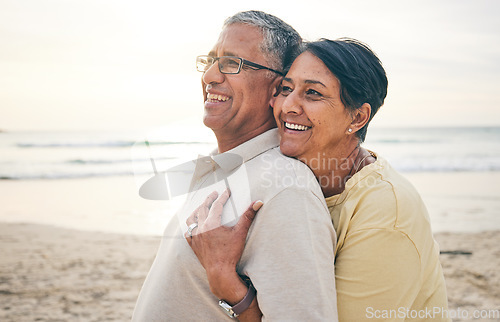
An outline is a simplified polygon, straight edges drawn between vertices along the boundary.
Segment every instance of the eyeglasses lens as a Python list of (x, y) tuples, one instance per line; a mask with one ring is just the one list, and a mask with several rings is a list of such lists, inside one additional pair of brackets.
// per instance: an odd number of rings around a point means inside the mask
[(197, 57), (197, 61), (196, 67), (197, 65), (197, 70), (201, 72), (205, 72), (207, 70), (213, 65), (214, 61), (215, 60), (211, 57), (207, 56), (201, 56)]
[(231, 74), (235, 74), (239, 73), (241, 66), (241, 59), (233, 57), (222, 57), (220, 58), (219, 59), (219, 68), (221, 72), (222, 73)]
[(223, 56), (223, 57), (216, 58), (208, 56), (198, 56), (196, 62), (196, 67), (198, 71), (203, 72), (207, 71), (217, 60), (219, 65), (218, 67), (220, 72), (226, 74), (237, 74), (241, 71), (242, 61), (240, 58), (236, 57)]

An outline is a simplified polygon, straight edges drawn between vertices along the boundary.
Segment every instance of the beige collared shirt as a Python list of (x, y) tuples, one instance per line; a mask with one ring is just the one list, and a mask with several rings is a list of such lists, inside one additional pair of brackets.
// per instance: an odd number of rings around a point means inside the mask
[(182, 235), (186, 231), (185, 218), (214, 190), (221, 192), (228, 186), (231, 190), (231, 197), (224, 209), (223, 222), (233, 225), (251, 202), (259, 199), (264, 202), (250, 229), (245, 249), (237, 268), (239, 273), (249, 276), (257, 290), (258, 303), (263, 313), (263, 320), (278, 321), (337, 321), (337, 311), (333, 259), (336, 237), (326, 204), (319, 186), (309, 168), (297, 160), (283, 156), (279, 150), (279, 139), (277, 130), (273, 129), (248, 141), (228, 152), (240, 156), (242, 163), (225, 164), (213, 156), (213, 162), (207, 159), (206, 166), (197, 166), (185, 207), (168, 224), (155, 260), (140, 293), (133, 316), (133, 321), (218, 321), (229, 319), (218, 306), (218, 300), (210, 291), (205, 271)]

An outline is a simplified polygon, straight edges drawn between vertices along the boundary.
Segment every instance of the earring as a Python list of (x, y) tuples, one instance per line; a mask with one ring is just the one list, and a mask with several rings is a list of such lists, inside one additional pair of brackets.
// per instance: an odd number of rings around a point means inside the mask
[(349, 128), (348, 131), (350, 134), (352, 132), (352, 128)]

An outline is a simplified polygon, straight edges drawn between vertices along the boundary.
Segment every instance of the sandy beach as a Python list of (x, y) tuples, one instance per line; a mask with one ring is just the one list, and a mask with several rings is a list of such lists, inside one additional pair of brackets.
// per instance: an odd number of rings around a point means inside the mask
[[(2, 223), (0, 227), (0, 246), (2, 257), (0, 269), (0, 321), (125, 321), (130, 319), (138, 292), (153, 260), (159, 241), (159, 237), (139, 236), (78, 231), (41, 225)], [(447, 283), (450, 309), (463, 315), (454, 321), (471, 321), (474, 310), (500, 310), (500, 234), (496, 231), (481, 233), (440, 233), (435, 235), (443, 251), (457, 254), (442, 254), (441, 259)], [(499, 320), (485, 318), (480, 321), (492, 321)], [(463, 318), (465, 313), (472, 315), (468, 319)]]
[[(0, 321), (126, 321), (130, 320), (138, 293), (156, 253), (162, 229), (172, 209), (171, 205), (161, 202), (144, 200), (138, 197), (134, 178), (129, 177), (57, 180), (0, 180), (0, 193), (3, 199), (0, 211)], [(474, 173), (419, 173), (405, 174), (420, 192), (429, 210), (436, 238), (442, 250), (452, 254), (441, 254), (441, 260), (447, 282), (450, 312), (458, 317), (453, 321), (471, 321), (473, 310), (500, 310), (500, 202), (500, 172), (478, 172)], [(477, 319), (483, 321), (499, 321), (500, 317)], [(487, 315), (487, 311), (477, 311)]]
[(0, 246), (2, 257), (0, 268), (0, 321), (129, 321), (141, 286), (154, 257), (159, 241), (159, 237), (154, 237), (98, 233), (64, 229), (50, 226), (27, 224), (0, 224)]

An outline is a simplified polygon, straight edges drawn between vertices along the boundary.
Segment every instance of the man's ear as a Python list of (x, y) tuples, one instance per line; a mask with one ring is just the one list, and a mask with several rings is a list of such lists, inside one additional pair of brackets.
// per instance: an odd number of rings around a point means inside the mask
[(273, 95), (270, 100), (269, 104), (272, 109), (274, 109), (275, 99), (276, 101), (276, 97), (277, 96)]
[(370, 120), (371, 110), (371, 106), (369, 103), (365, 103), (358, 109), (356, 109), (353, 113), (353, 118), (351, 123), (351, 127), (354, 131), (355, 132), (359, 130), (365, 126), (368, 122)]
[(280, 92), (281, 82), (283, 78), (282, 76), (278, 76), (280, 77), (276, 77), (271, 86), (272, 90), (272, 94), (270, 100), (270, 105), (273, 109), (274, 108), (274, 104), (277, 96), (278, 96)]

